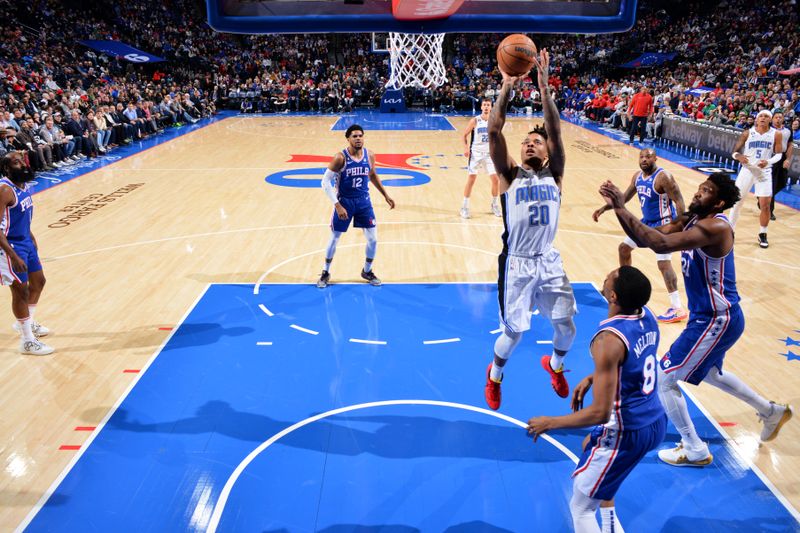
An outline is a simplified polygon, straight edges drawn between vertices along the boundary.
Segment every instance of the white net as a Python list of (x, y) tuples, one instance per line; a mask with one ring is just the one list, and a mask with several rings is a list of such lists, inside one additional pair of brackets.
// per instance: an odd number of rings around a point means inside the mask
[(398, 89), (406, 87), (428, 88), (438, 87), (444, 84), (447, 80), (442, 53), (442, 47), (445, 34), (422, 34), (390, 33), (388, 45), (390, 56), (390, 78), (385, 87), (392, 89)]

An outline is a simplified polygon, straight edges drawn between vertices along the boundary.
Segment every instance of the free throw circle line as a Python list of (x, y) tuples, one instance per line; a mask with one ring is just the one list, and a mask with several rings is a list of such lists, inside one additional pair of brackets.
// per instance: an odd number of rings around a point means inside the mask
[[(285, 436), (305, 426), (325, 418), (352, 411), (376, 407), (395, 405), (425, 405), (456, 408), (488, 415), (501, 419), (527, 430), (527, 424), (504, 414), (471, 405), (433, 400), (410, 399), (408, 400), (390, 400), (365, 403), (342, 407), (319, 414), (300, 421), (274, 435), (257, 447), (241, 462), (237, 466), (226, 482), (215, 505), (206, 532), (215, 533), (219, 525), (221, 517), (233, 487), (246, 468), (259, 455), (270, 446)], [(547, 434), (543, 434), (539, 436), (554, 446), (576, 464), (578, 463), (578, 457), (561, 443)]]

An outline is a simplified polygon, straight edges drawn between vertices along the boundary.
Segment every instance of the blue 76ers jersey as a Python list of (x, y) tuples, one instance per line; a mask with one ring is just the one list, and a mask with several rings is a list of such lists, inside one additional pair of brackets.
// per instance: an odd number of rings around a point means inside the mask
[(369, 195), (368, 186), (370, 170), (371, 170), (367, 148), (362, 148), (363, 155), (360, 161), (354, 160), (346, 148), (343, 152), (345, 164), (340, 173), (338, 185), (338, 196), (345, 198), (361, 198)]
[(604, 426), (610, 429), (623, 430), (638, 429), (649, 425), (664, 414), (663, 408), (657, 394), (657, 358), (656, 354), (660, 336), (657, 322), (652, 312), (646, 306), (639, 315), (617, 315), (601, 322), (591, 341), (601, 332), (608, 331), (621, 339), (626, 347), (627, 353), (623, 363), (618, 370), (618, 382), (610, 419)]
[(25, 184), (22, 189), (18, 187), (7, 178), (1, 178), (0, 184), (9, 186), (16, 196), (16, 201), (14, 205), (6, 208), (4, 213), (0, 222), (0, 229), (5, 234), (8, 241), (12, 243), (31, 242), (31, 234), (30, 230), (33, 211), (33, 204), (31, 195), (29, 191), (29, 185)]
[(672, 221), (676, 216), (675, 206), (666, 193), (659, 193), (655, 190), (654, 185), (656, 178), (663, 170), (660, 166), (651, 176), (645, 177), (641, 171), (636, 179), (635, 184), (643, 215), (642, 222), (647, 225), (652, 227), (664, 225)]
[[(681, 251), (681, 262), (690, 313), (715, 314), (723, 314), (728, 310), (739, 303), (740, 299), (737, 291), (733, 247), (726, 256), (719, 258), (713, 258), (706, 255), (700, 248)], [(697, 223), (697, 217), (692, 217), (684, 228), (685, 232)], [(725, 215), (719, 214), (714, 218), (720, 218), (731, 224)]]

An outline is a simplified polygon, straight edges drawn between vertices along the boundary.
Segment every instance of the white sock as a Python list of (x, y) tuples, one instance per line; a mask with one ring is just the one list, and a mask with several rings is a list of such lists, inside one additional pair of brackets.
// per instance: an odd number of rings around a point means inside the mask
[(364, 268), (364, 272), (370, 272), (372, 268), (372, 261), (370, 260), (365, 260)]
[(325, 253), (325, 262), (324, 271), (330, 271), (330, 266), (334, 256), (338, 242), (342, 234), (342, 232), (332, 231), (330, 240)]
[(493, 196), (492, 199), (492, 205), (495, 206), (498, 204), (498, 196)]
[(766, 227), (768, 226), (760, 226), (760, 233), (767, 233), (768, 228)]
[(469, 206), (469, 199), (468, 197), (464, 197), (463, 199), (462, 208), (468, 208)]
[(563, 355), (559, 355), (554, 352), (551, 356), (550, 363), (551, 368), (555, 371), (561, 370), (563, 367), (563, 363), (565, 358), (565, 354)]
[(615, 507), (602, 507), (601, 505), (600, 509), (602, 529), (602, 533), (625, 533), (619, 521), (618, 516), (615, 510)]
[[(677, 385), (662, 387), (659, 383), (659, 397), (669, 419), (675, 426), (682, 438), (683, 443), (688, 452), (693, 451), (700, 451), (707, 450), (707, 446), (699, 437), (689, 415), (688, 409), (686, 401)], [(699, 457), (689, 457), (690, 460), (701, 460), (704, 456)], [(659, 372), (659, 379), (665, 374)]]
[(490, 379), (495, 382), (500, 382), (503, 374), (503, 367), (499, 367), (493, 360), (491, 371), (490, 369)]
[(500, 359), (506, 362), (522, 338), (522, 334), (512, 332), (506, 329), (497, 337), (494, 347), (494, 355), (492, 366), (490, 373), (490, 378), (498, 383), (502, 376), (505, 363), (501, 366), (497, 365), (496, 360)]
[(20, 325), (21, 337), (23, 341), (33, 341), (36, 339), (32, 331), (32, 325), (33, 321), (30, 316), (23, 319), (17, 319)]
[(762, 415), (769, 415), (772, 408), (769, 401), (759, 395), (740, 379), (735, 375), (729, 372), (720, 373), (715, 366), (707, 375), (704, 381), (745, 402), (752, 406)]
[(29, 315), (32, 322), (34, 321), (34, 317), (37, 305), (35, 304), (30, 304), (28, 305)]
[(670, 304), (672, 308), (676, 309), (680, 309), (681, 307), (680, 295), (679, 291), (676, 290), (676, 291), (669, 293)]

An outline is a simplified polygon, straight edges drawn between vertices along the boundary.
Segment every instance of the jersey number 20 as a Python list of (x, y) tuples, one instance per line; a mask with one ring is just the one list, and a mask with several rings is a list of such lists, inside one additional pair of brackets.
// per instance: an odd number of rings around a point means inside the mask
[(549, 206), (545, 205), (539, 205), (533, 204), (529, 206), (529, 220), (530, 226), (544, 226), (548, 225), (550, 221), (549, 210)]

